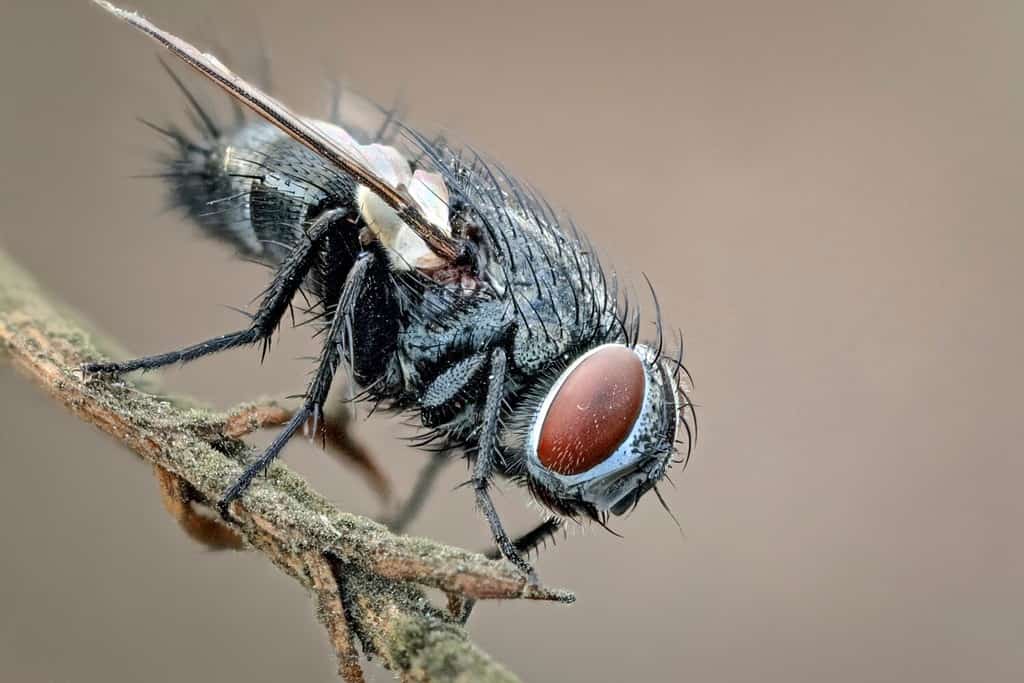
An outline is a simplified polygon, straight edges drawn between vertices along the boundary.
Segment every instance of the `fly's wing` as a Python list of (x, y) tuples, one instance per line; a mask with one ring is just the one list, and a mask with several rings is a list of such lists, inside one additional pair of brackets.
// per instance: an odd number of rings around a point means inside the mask
[(148, 35), (190, 66), (297, 141), (350, 175), (362, 185), (378, 200), (388, 207), (443, 261), (453, 262), (459, 254), (458, 244), (448, 233), (447, 221), (440, 225), (437, 221), (447, 218), (447, 213), (435, 205), (440, 192), (428, 190), (435, 181), (419, 176), (407, 180), (400, 174), (391, 171), (402, 166), (380, 150), (380, 145), (362, 146), (346, 134), (341, 134), (332, 127), (326, 128), (295, 114), (284, 105), (235, 74), (212, 55), (204, 53), (185, 41), (159, 28), (138, 14), (118, 8), (105, 0), (92, 0), (99, 6)]

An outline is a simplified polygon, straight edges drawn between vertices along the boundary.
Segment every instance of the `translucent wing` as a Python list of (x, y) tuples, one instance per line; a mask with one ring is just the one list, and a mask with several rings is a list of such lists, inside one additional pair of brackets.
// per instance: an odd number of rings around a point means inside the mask
[(97, 5), (151, 37), (180, 59), (297, 141), (350, 175), (396, 213), (398, 218), (423, 240), (432, 252), (445, 261), (453, 261), (459, 253), (459, 245), (447, 232), (448, 225), (436, 222), (447, 218), (447, 212), (439, 209), (436, 200), (439, 194), (428, 190), (433, 182), (421, 176), (408, 179), (395, 171), (395, 162), (381, 145), (360, 145), (341, 129), (319, 125), (292, 112), (284, 105), (235, 74), (212, 55), (204, 53), (185, 41), (159, 28), (136, 13), (123, 10), (104, 0), (93, 0)]

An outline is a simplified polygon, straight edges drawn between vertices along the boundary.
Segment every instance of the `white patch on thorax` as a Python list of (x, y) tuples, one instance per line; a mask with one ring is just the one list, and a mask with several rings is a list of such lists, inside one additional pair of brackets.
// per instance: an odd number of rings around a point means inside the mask
[[(452, 235), (449, 220), (449, 192), (441, 174), (420, 169), (413, 172), (407, 159), (394, 147), (377, 143), (362, 145), (343, 129), (332, 124), (316, 121), (316, 125), (326, 134), (341, 145), (367, 166), (376, 176), (395, 189), (406, 194), (430, 223), (447, 235)], [(396, 211), (364, 185), (357, 187), (356, 204), (362, 218), (386, 250), (393, 268), (397, 270), (434, 270), (444, 266), (447, 262), (432, 251), (418, 234), (400, 219)]]

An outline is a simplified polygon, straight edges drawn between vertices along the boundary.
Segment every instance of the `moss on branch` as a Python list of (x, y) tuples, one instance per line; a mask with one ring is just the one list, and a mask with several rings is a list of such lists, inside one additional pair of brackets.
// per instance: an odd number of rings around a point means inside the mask
[[(239, 537), (309, 589), (337, 656), (340, 675), (347, 681), (362, 681), (358, 646), (407, 681), (510, 681), (516, 678), (477, 647), (449, 612), (439, 609), (427, 599), (420, 587), (432, 587), (469, 599), (533, 599), (571, 602), (571, 593), (530, 585), (512, 564), (424, 539), (393, 535), (386, 527), (364, 517), (339, 511), (286, 466), (278, 463), (232, 509)], [(82, 377), (79, 364), (108, 356), (123, 357), (113, 344), (87, 331), (74, 315), (49, 300), (23, 270), (0, 251), (0, 346), (14, 366), (85, 421), (95, 425), (156, 466), (168, 507), (177, 515), (184, 515), (191, 502), (213, 502), (235, 480), (254, 453), (240, 438), (258, 428), (279, 423), (287, 411), (273, 403), (244, 405), (228, 413), (213, 412), (184, 399), (158, 395), (154, 380), (109, 382)], [(203, 534), (200, 523), (187, 531)]]

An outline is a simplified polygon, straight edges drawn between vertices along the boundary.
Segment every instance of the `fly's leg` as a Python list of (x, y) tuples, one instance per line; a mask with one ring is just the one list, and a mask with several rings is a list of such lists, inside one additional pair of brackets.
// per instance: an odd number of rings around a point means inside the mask
[(393, 533), (402, 533), (415, 518), (420, 511), (438, 477), (445, 466), (452, 461), (447, 452), (433, 453), (428, 463), (420, 470), (412, 491), (397, 513), (386, 523)]
[[(562, 526), (562, 521), (555, 518), (550, 518), (541, 523), (536, 527), (519, 537), (513, 542), (516, 549), (526, 556), (555, 534)], [(465, 624), (468, 620), (476, 603), (476, 599), (458, 596), (451, 594), (449, 602), (452, 613), (460, 623)], [(501, 557), (501, 552), (495, 547), (483, 554), (492, 559), (497, 559)], [(462, 597), (457, 601), (453, 601), (451, 597)]]
[(264, 472), (277, 457), (290, 438), (312, 417), (314, 422), (313, 434), (317, 432), (317, 426), (323, 418), (323, 407), (336, 371), (341, 360), (348, 326), (363, 289), (367, 276), (376, 256), (369, 252), (364, 252), (359, 257), (348, 274), (332, 319), (330, 327), (327, 332), (314, 376), (307, 389), (303, 403), (274, 440), (257, 460), (248, 466), (239, 478), (227, 491), (217, 505), (222, 517), (229, 518), (229, 505), (247, 490), (256, 476)]
[[(549, 518), (514, 540), (514, 546), (521, 554), (528, 555), (553, 536), (563, 527), (563, 522), (556, 518)], [(499, 559), (501, 555), (500, 549), (492, 548), (483, 554), (490, 559)]]
[(489, 524), (495, 544), (503, 556), (517, 566), (528, 578), (529, 583), (535, 585), (538, 581), (535, 571), (519, 552), (505, 530), (497, 513), (490, 496), (489, 485), (493, 472), (497, 452), (494, 441), (502, 403), (506, 370), (506, 352), (500, 347), (492, 351), (490, 359), (490, 372), (481, 433), (473, 476), (473, 481), (477, 504)]
[(269, 286), (249, 327), (243, 330), (215, 337), (179, 350), (122, 362), (89, 363), (82, 366), (86, 373), (109, 375), (118, 375), (137, 370), (149, 370), (180, 362), (188, 362), (213, 353), (257, 342), (264, 341), (264, 354), (271, 337), (312, 265), (324, 237), (335, 223), (348, 213), (343, 209), (333, 209), (323, 212), (310, 226), (304, 240), (300, 241), (282, 263)]

